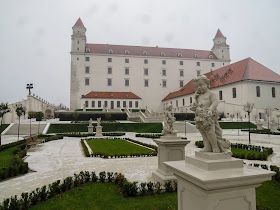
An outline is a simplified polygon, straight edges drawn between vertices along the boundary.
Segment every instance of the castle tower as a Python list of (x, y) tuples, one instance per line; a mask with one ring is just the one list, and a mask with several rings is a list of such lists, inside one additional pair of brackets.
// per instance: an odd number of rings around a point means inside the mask
[(215, 54), (218, 59), (225, 61), (230, 62), (230, 55), (229, 46), (230, 45), (226, 44), (226, 39), (219, 29), (218, 30), (214, 39), (213, 38), (214, 46), (212, 48), (213, 53)]
[(86, 29), (83, 24), (82, 20), (79, 18), (75, 24), (72, 28), (73, 32), (71, 37), (72, 41), (72, 45), (71, 52), (79, 53), (79, 52), (83, 53), (85, 52), (86, 40)]

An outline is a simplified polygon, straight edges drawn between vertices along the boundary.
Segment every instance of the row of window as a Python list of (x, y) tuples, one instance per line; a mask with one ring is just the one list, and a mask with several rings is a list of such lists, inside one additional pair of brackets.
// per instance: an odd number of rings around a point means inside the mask
[[(118, 108), (121, 108), (121, 101), (104, 101), (103, 106), (102, 105), (102, 101), (95, 101), (91, 101), (91, 107), (93, 108), (97, 107), (100, 108), (104, 107), (105, 108), (109, 108), (109, 104), (110, 105), (110, 109), (114, 109), (116, 104), (117, 109)], [(133, 101), (122, 101), (122, 108), (126, 108), (128, 103), (128, 107), (131, 108), (133, 107)], [(85, 107), (89, 108), (89, 101), (85, 101)], [(135, 101), (135, 108), (138, 108), (139, 104), (139, 102), (137, 101)], [(97, 104), (95, 103), (97, 102)]]
[[(128, 68), (123, 69), (125, 70), (124, 73), (125, 75), (129, 75), (130, 73), (130, 69)], [(182, 77), (184, 76), (184, 71), (185, 70), (181, 69), (179, 71), (179, 76)], [(146, 68), (144, 70), (144, 75), (148, 76), (149, 74), (149, 70), (150, 69)], [(107, 74), (112, 74), (112, 67), (108, 67), (107, 70)], [(90, 67), (85, 67), (85, 73), (88, 74), (90, 73)], [(167, 75), (166, 73), (166, 69), (162, 69), (162, 76), (166, 76)], [(199, 76), (201, 71), (199, 69), (198, 71), (197, 69), (197, 73)]]
[[(148, 59), (144, 59), (144, 64), (148, 64), (149, 63)], [(129, 63), (129, 61), (130, 63), (129, 58), (125, 58), (125, 63)], [(85, 61), (90, 61), (90, 57), (85, 57)], [(162, 65), (166, 65), (166, 60), (162, 60)], [(111, 63), (112, 62), (112, 58), (108, 58), (108, 63)], [(181, 67), (184, 63), (183, 61), (179, 61), (179, 65), (181, 65)], [(196, 66), (200, 66), (201, 64), (200, 62), (196, 62)], [(211, 67), (215, 67), (215, 63), (211, 63)], [(78, 57), (77, 60), (79, 60)]]
[[(107, 78), (107, 86), (112, 86), (112, 78)], [(144, 81), (144, 87), (149, 87), (149, 81), (150, 80), (146, 79)], [(90, 85), (90, 80), (89, 78), (85, 78), (85, 84), (86, 86)], [(129, 79), (124, 79), (125, 83), (124, 85), (128, 87), (130, 84)], [(162, 87), (167, 87), (167, 80), (162, 80)], [(179, 87), (183, 87), (184, 86), (184, 82), (185, 81), (181, 80), (179, 82)]]

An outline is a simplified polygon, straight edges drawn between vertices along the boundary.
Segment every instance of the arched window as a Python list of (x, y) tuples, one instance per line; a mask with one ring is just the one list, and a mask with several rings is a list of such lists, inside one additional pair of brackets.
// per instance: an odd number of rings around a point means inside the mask
[(234, 98), (236, 98), (236, 88), (232, 88), (233, 99)]
[(198, 58), (198, 54), (195, 54), (194, 57), (197, 58)]
[(213, 55), (209, 55), (209, 58), (212, 59), (213, 57)]
[(112, 54), (113, 52), (113, 50), (111, 49), (109, 49), (109, 54)]
[(192, 97), (190, 97), (190, 104), (192, 104)]
[(90, 52), (90, 48), (86, 48), (86, 52)]
[(182, 53), (178, 53), (178, 57), (182, 57)]
[(260, 97), (260, 87), (258, 86), (256, 86), (256, 93), (257, 97)]
[(223, 100), (223, 98), (222, 91), (219, 91), (219, 100)]
[(160, 55), (162, 56), (165, 56), (165, 53), (163, 52), (162, 51)]
[(145, 51), (144, 50), (143, 55), (147, 55), (147, 51)]
[(272, 97), (275, 98), (276, 96), (275, 91), (275, 87), (272, 87)]
[(125, 50), (125, 54), (129, 54), (129, 51), (127, 50)]

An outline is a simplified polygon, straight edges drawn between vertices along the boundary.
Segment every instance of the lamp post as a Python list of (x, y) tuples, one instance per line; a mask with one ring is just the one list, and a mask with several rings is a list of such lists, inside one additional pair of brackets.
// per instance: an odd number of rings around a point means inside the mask
[(270, 108), (266, 108), (265, 111), (266, 114), (268, 118), (268, 130), (270, 129), (270, 125), (269, 124), (270, 124), (269, 121), (269, 117), (272, 110)]
[(243, 106), (244, 111), (248, 113), (248, 119), (249, 133), (249, 144), (251, 144), (250, 131), (250, 114), (252, 110), (254, 107), (254, 103), (251, 103), (247, 102), (244, 106), (244, 108)]
[(31, 84), (27, 84), (26, 90), (27, 88), (29, 91), (29, 95), (31, 95), (31, 89), (33, 89), (33, 83), (29, 83)]
[(239, 112), (236, 113), (237, 117), (237, 121), (238, 131), (238, 136), (239, 134), (239, 129), (238, 122)]

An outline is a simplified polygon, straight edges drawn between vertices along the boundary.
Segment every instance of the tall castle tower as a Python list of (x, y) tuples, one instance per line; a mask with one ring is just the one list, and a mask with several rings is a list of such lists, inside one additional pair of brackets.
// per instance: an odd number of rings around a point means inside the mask
[(230, 62), (230, 55), (229, 46), (230, 45), (226, 44), (226, 39), (219, 29), (218, 30), (214, 39), (213, 38), (214, 44), (214, 46), (212, 48), (213, 53), (215, 54), (218, 59), (228, 62)]
[(76, 22), (74, 26), (72, 28), (72, 34), (71, 38), (72, 42), (71, 51), (71, 73), (70, 94), (70, 110), (74, 110), (81, 106), (79, 100), (81, 96), (79, 92), (82, 82), (79, 80), (81, 80), (79, 71), (80, 67), (78, 66), (79, 64), (79, 60), (80, 56), (81, 58), (85, 55), (86, 41), (86, 29), (83, 24), (82, 20), (79, 18)]

